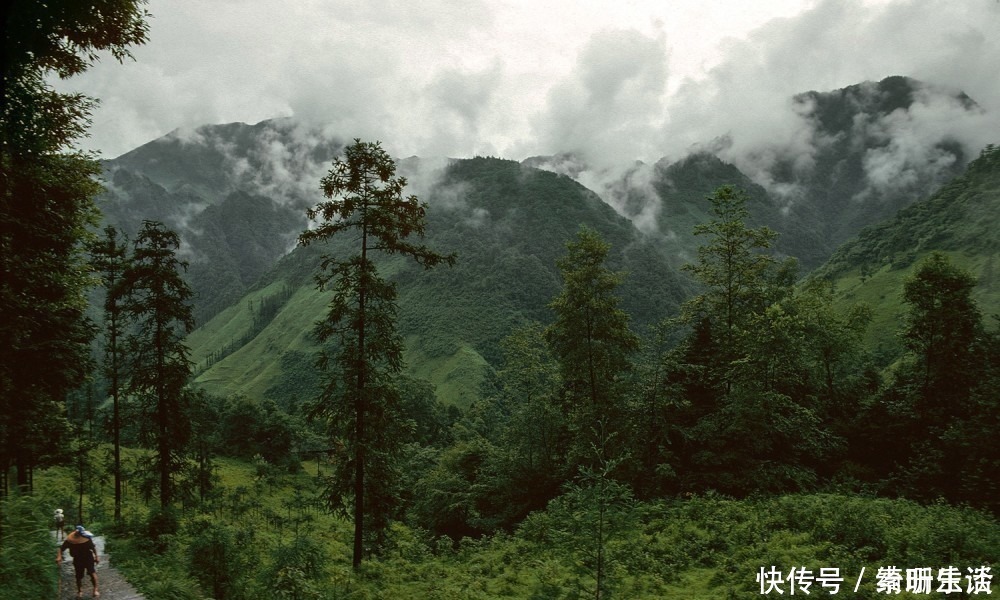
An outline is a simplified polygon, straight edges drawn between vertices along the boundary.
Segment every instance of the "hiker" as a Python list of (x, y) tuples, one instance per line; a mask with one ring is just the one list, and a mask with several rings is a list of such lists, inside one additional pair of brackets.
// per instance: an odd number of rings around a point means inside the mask
[(65, 534), (64, 527), (64, 517), (63, 510), (56, 508), (54, 514), (54, 518), (57, 541), (62, 540)]
[(96, 572), (96, 565), (99, 561), (98, 553), (92, 539), (93, 535), (81, 525), (77, 525), (74, 531), (69, 534), (59, 548), (56, 561), (61, 565), (63, 557), (63, 552), (68, 549), (73, 560), (76, 578), (77, 598), (82, 598), (82, 585), (84, 572), (89, 573), (93, 586), (93, 597), (97, 599), (100, 595), (98, 587), (98, 580)]

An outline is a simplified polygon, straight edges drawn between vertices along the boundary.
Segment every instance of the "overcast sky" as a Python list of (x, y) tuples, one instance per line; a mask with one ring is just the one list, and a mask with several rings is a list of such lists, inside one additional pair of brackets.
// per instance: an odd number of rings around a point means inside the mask
[[(493, 155), (516, 159), (565, 151), (590, 152), (595, 159), (616, 157), (654, 161), (728, 133), (749, 141), (790, 134), (780, 126), (790, 110), (789, 96), (805, 90), (828, 90), (899, 74), (964, 90), (993, 115), (1000, 114), (1000, 0), (437, 0), (423, 1), (361, 0), (150, 0), (150, 42), (134, 51), (136, 61), (120, 65), (108, 57), (84, 74), (59, 85), (60, 89), (81, 91), (101, 99), (86, 146), (111, 158), (180, 127), (293, 116), (343, 138), (380, 139), (393, 155), (452, 156)], [(1000, 138), (999, 117), (991, 134)]]

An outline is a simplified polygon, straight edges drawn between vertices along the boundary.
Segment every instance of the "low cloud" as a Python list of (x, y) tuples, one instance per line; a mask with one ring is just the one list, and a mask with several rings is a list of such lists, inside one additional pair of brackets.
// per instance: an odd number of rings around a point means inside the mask
[[(774, 190), (793, 196), (769, 175), (775, 163), (791, 161), (804, 173), (825, 143), (805, 107), (791, 99), (806, 90), (826, 91), (900, 74), (970, 94), (990, 116), (1000, 113), (1000, 78), (995, 77), (1000, 48), (1000, 4), (993, 0), (810, 0), (722, 5), (684, 0), (614, 5), (608, 8), (574, 2), (526, 6), (478, 1), (460, 4), (439, 0), (417, 4), (339, 0), (282, 4), (269, 0), (151, 0), (151, 42), (135, 50), (136, 62), (118, 66), (110, 59), (61, 86), (101, 98), (89, 144), (113, 156), (182, 126), (182, 135), (196, 135), (201, 124), (294, 117), (303, 147), (316, 147), (311, 134), (383, 141), (392, 156), (469, 156), (487, 154), (517, 159), (570, 152), (584, 167), (576, 172), (626, 215), (636, 204), (616, 200), (614, 180), (630, 173), (641, 184), (635, 161), (652, 164), (662, 157), (677, 160), (697, 148), (713, 151)], [(970, 156), (997, 135), (996, 118), (962, 114), (938, 100), (921, 99), (912, 112), (872, 125), (899, 139), (866, 159), (873, 186), (920, 163), (944, 164), (941, 156), (920, 157), (915, 145), (932, 142), (942, 126)], [(281, 137), (232, 163), (236, 170), (288, 191), (288, 174), (305, 168), (309, 187), (318, 179)], [(650, 203), (637, 213), (647, 220), (658, 208)]]
[(437, 73), (425, 88), (422, 98), (420, 117), (433, 124), (419, 144), (423, 152), (433, 155), (447, 155), (457, 148), (476, 148), (484, 153), (495, 150), (487, 141), (488, 137), (485, 124), (495, 115), (503, 113), (502, 97), (499, 93), (505, 71), (501, 62), (495, 61), (486, 67), (478, 70), (465, 70), (449, 68)]
[(647, 35), (632, 29), (602, 31), (592, 36), (580, 52), (571, 73), (551, 88), (544, 112), (534, 118), (540, 146), (556, 156), (535, 163), (538, 167), (570, 176), (595, 192), (620, 213), (630, 218), (642, 230), (655, 231), (660, 200), (651, 185), (653, 169), (636, 159), (643, 154), (655, 151), (649, 131), (661, 125), (668, 74), (666, 38), (662, 31), (654, 35)]
[(184, 145), (198, 145), (206, 152), (218, 154), (221, 164), (220, 178), (224, 187), (219, 192), (226, 194), (237, 190), (267, 196), (277, 203), (303, 210), (321, 197), (319, 181), (328, 170), (343, 144), (342, 140), (328, 129), (314, 126), (292, 118), (285, 118), (260, 123), (253, 126), (236, 123), (235, 128), (208, 126), (193, 128), (178, 128), (165, 139), (178, 141)]
[[(881, 123), (864, 123), (868, 134), (879, 130), (891, 140), (886, 148), (872, 153), (866, 161), (873, 184), (887, 181), (914, 168), (946, 166), (933, 147), (943, 141), (957, 142), (971, 156), (1000, 133), (995, 116), (1000, 108), (1000, 84), (995, 76), (995, 62), (1000, 53), (1000, 36), (986, 34), (1000, 29), (1000, 5), (983, 0), (965, 3), (900, 1), (873, 5), (857, 0), (824, 0), (795, 18), (775, 20), (752, 32), (746, 39), (730, 41), (721, 61), (704, 78), (685, 82), (668, 104), (668, 120), (662, 131), (663, 155), (677, 158), (691, 148), (708, 148), (739, 167), (764, 186), (778, 187), (769, 177), (777, 162), (792, 162), (797, 170), (808, 173), (813, 158), (829, 141), (818, 132), (808, 104), (794, 103), (792, 97), (807, 90), (829, 91), (865, 81), (877, 81), (892, 75), (907, 75), (934, 85), (921, 91), (910, 111), (890, 114)], [(968, 111), (952, 98), (960, 90), (966, 91), (980, 104), (984, 111)]]
[(1000, 132), (989, 128), (996, 119), (978, 107), (970, 107), (956, 96), (957, 91), (927, 86), (918, 91), (909, 110), (898, 110), (867, 124), (866, 134), (885, 144), (866, 151), (863, 164), (868, 186), (856, 199), (872, 198), (891, 191), (904, 190), (926, 181), (940, 181), (948, 176), (959, 157), (953, 152), (956, 144), (966, 158), (974, 158), (976, 152), (987, 144)]
[(593, 35), (581, 51), (570, 74), (550, 89), (544, 112), (536, 116), (534, 121), (540, 147), (548, 154), (563, 152), (578, 156), (586, 163), (606, 165), (616, 162), (631, 162), (642, 155), (641, 148), (635, 147), (649, 139), (649, 131), (662, 119), (668, 72), (666, 42), (664, 34), (652, 37), (635, 30), (606, 30)]
[(276, 121), (273, 127), (265, 129), (242, 162), (236, 162), (235, 167), (241, 172), (233, 173), (237, 177), (249, 177), (253, 182), (253, 187), (275, 200), (301, 208), (316, 201), (320, 195), (320, 180), (330, 168), (331, 162), (341, 142), (325, 129), (312, 127), (292, 119)]

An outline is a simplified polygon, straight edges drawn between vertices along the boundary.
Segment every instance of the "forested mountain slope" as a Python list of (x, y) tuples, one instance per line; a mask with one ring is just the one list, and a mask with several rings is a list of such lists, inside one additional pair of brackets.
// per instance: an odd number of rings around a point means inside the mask
[(875, 318), (868, 338), (892, 353), (897, 350), (898, 342), (893, 334), (898, 328), (903, 312), (901, 296), (902, 284), (914, 266), (933, 251), (945, 252), (958, 265), (972, 273), (979, 280), (975, 295), (985, 315), (1000, 313), (1000, 275), (997, 271), (997, 263), (1000, 258), (1000, 230), (997, 226), (997, 216), (1000, 212), (1000, 151), (991, 144), (969, 166), (965, 173), (955, 178), (930, 197), (902, 210), (892, 218), (862, 230), (856, 239), (844, 244), (816, 274), (834, 280), (840, 299), (846, 303), (864, 301), (873, 308)]
[[(498, 342), (516, 326), (529, 321), (550, 321), (547, 305), (562, 286), (555, 263), (582, 225), (596, 230), (612, 245), (611, 268), (629, 273), (621, 290), (624, 308), (632, 315), (633, 327), (640, 330), (674, 313), (682, 300), (691, 292), (690, 283), (671, 267), (656, 241), (642, 234), (590, 191), (565, 176), (526, 167), (512, 161), (489, 158), (456, 160), (444, 168), (423, 199), (429, 204), (426, 244), (438, 251), (459, 255), (454, 268), (440, 267), (428, 272), (401, 259), (385, 259), (381, 267), (399, 287), (401, 330), (406, 339), (411, 372), (436, 384), (443, 399), (467, 405), (499, 353)], [(223, 311), (188, 339), (200, 371), (197, 382), (210, 391), (222, 394), (241, 392), (290, 400), (289, 391), (310, 377), (313, 347), (310, 336), (313, 323), (321, 317), (330, 296), (316, 291), (312, 276), (322, 255), (346, 252), (352, 240), (346, 238), (328, 245), (298, 248), (278, 264), (243, 301)]]
[[(579, 176), (587, 167), (571, 156), (531, 158), (523, 164), (558, 171), (584, 182), (648, 235), (658, 238), (674, 267), (691, 260), (698, 242), (690, 232), (705, 217), (706, 197), (721, 185), (735, 184), (748, 190), (754, 223), (767, 225), (781, 234), (775, 251), (798, 258), (805, 270), (816, 267), (863, 226), (892, 216), (896, 211), (929, 194), (963, 169), (969, 157), (947, 129), (925, 131), (923, 120), (932, 109), (951, 116), (975, 113), (981, 109), (967, 96), (898, 76), (826, 92), (808, 92), (791, 99), (801, 131), (798, 147), (784, 147), (777, 143), (743, 156), (732, 150), (726, 137), (705, 144), (680, 160), (661, 160), (653, 165), (640, 165), (609, 182), (606, 174), (591, 179)], [(107, 191), (99, 201), (107, 221), (133, 234), (143, 219), (160, 220), (182, 236), (184, 257), (190, 262), (188, 277), (195, 292), (195, 319), (201, 324), (245, 294), (256, 280), (293, 247), (296, 234), (306, 226), (304, 209), (319, 198), (318, 181), (344, 144), (339, 134), (286, 118), (249, 125), (237, 123), (178, 130), (104, 163)], [(430, 161), (416, 161), (408, 173), (405, 159), (400, 170), (419, 185), (412, 191), (423, 197), (435, 176), (426, 174)], [(502, 196), (510, 187), (495, 192)]]

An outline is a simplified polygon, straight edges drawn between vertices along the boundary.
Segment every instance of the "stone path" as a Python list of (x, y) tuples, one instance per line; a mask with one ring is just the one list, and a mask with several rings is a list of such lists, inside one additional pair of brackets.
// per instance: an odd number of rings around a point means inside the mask
[[(143, 596), (132, 587), (114, 567), (109, 555), (105, 554), (104, 547), (105, 541), (102, 536), (95, 536), (94, 541), (97, 548), (100, 560), (96, 570), (101, 595), (99, 600), (144, 600)], [(69, 553), (65, 551), (61, 571), (61, 591), (60, 600), (72, 600), (76, 598), (76, 591), (74, 571)], [(92, 598), (92, 586), (89, 576), (85, 574), (83, 582), (83, 598), (88, 599)]]

